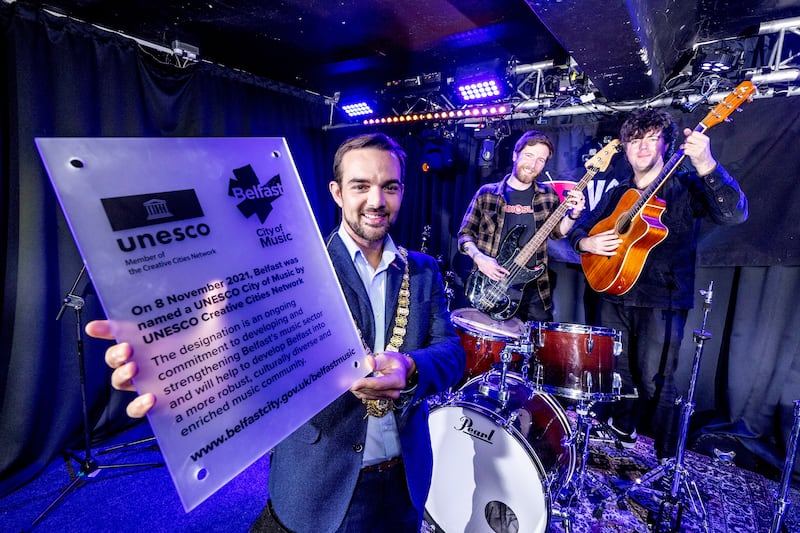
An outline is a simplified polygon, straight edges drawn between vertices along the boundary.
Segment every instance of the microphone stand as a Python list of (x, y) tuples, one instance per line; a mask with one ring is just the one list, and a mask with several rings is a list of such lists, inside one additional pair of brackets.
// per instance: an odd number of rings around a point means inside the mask
[(711, 309), (713, 294), (713, 281), (711, 281), (708, 290), (699, 290), (700, 294), (704, 296), (702, 324), (700, 330), (694, 330), (695, 353), (689, 387), (686, 400), (682, 402), (680, 431), (675, 456), (669, 459), (663, 464), (646, 474), (632, 485), (628, 492), (632, 492), (642, 487), (649, 482), (653, 482), (666, 475), (672, 477), (669, 492), (664, 495), (656, 517), (656, 531), (662, 531), (661, 526), (666, 521), (668, 527), (667, 531), (679, 532), (683, 513), (683, 504), (680, 499), (681, 487), (690, 499), (693, 509), (700, 520), (704, 531), (709, 532), (707, 516), (696, 482), (689, 477), (683, 461), (690, 419), (695, 407), (694, 396), (699, 370), (699, 366), (705, 342), (713, 337), (705, 330), (708, 314)]
[[(93, 478), (99, 474), (99, 470), (104, 469), (135, 467), (153, 467), (164, 466), (164, 463), (142, 463), (101, 465), (92, 454), (86, 388), (86, 375), (81, 312), (85, 302), (83, 298), (76, 293), (76, 289), (84, 275), (86, 268), (84, 264), (81, 269), (71, 288), (62, 301), (62, 305), (55, 319), (60, 320), (68, 308), (72, 308), (75, 312), (76, 340), (76, 348), (78, 359), (82, 408), (84, 439), (83, 457), (67, 452), (67, 456), (78, 462), (80, 466), (75, 478), (42, 513), (37, 516), (31, 524), (31, 529), (35, 526), (66, 497), (74, 490), (84, 485), (88, 479)], [(131, 443), (115, 446), (99, 451), (98, 454), (106, 453), (116, 449), (155, 440), (154, 436)]]

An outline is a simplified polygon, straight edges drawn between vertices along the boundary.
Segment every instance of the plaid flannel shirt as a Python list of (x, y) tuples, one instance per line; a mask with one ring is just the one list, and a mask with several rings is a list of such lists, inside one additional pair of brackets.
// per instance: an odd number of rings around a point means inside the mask
[[(496, 257), (500, 247), (503, 228), (506, 203), (504, 193), (509, 174), (501, 181), (481, 186), (473, 198), (463, 218), (458, 234), (458, 248), (461, 253), (465, 253), (464, 247), (467, 242), (472, 242), (485, 254)], [(536, 228), (540, 228), (560, 203), (558, 195), (551, 187), (534, 181), (534, 192), (532, 207)], [(547, 270), (535, 282), (545, 310), (551, 309), (551, 287)], [(546, 239), (533, 256), (529, 264), (548, 264)], [(564, 238), (558, 223), (548, 237), (555, 239)]]

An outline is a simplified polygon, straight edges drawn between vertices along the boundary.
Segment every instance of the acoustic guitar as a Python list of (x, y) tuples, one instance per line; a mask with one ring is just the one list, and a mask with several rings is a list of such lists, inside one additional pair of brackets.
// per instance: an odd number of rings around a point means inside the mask
[[(510, 318), (517, 312), (524, 288), (527, 284), (541, 276), (547, 265), (540, 264), (531, 269), (526, 266), (531, 257), (547, 238), (566, 213), (570, 206), (566, 202), (562, 202), (547, 219), (528, 242), (521, 249), (518, 241), (526, 226), (517, 225), (507, 234), (500, 247), (496, 261), (510, 272), (500, 281), (493, 281), (476, 268), (468, 277), (466, 285), (466, 296), (473, 306), (496, 320), (505, 320)], [(583, 165), (588, 170), (581, 180), (576, 183), (572, 189), (581, 192), (597, 173), (605, 170), (613, 156), (620, 151), (619, 141), (615, 139), (608, 143)]]
[[(614, 256), (604, 256), (592, 254), (581, 254), (581, 263), (589, 285), (596, 291), (618, 295), (626, 294), (638, 280), (650, 251), (667, 237), (669, 230), (660, 222), (667, 203), (655, 196), (657, 192), (685, 158), (683, 150), (679, 148), (670, 159), (653, 182), (643, 191), (632, 189), (625, 192), (611, 215), (597, 223), (589, 232), (590, 236), (613, 228), (622, 241)], [(693, 131), (703, 132), (723, 121), (746, 101), (750, 100), (756, 89), (751, 81), (743, 81), (725, 99), (711, 110)]]

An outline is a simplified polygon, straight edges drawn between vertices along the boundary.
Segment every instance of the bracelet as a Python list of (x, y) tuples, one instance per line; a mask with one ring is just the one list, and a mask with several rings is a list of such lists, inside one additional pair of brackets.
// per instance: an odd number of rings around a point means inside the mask
[(580, 214), (579, 213), (577, 217), (573, 217), (569, 214), (567, 215), (569, 219), (574, 221), (579, 219), (580, 218)]

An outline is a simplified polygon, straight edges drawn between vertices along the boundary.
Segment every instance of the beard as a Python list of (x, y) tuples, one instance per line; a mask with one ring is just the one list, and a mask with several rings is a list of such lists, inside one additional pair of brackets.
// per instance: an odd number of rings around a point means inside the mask
[(521, 182), (526, 184), (530, 184), (534, 182), (539, 173), (533, 168), (526, 165), (519, 164), (515, 164), (513, 173), (517, 180)]
[(345, 216), (344, 218), (347, 225), (355, 235), (364, 240), (370, 242), (382, 242), (388, 234), (394, 223), (394, 218), (390, 216), (384, 211), (371, 211), (370, 213), (383, 215), (383, 220), (378, 224), (369, 223), (364, 217), (362, 212), (356, 217)]

